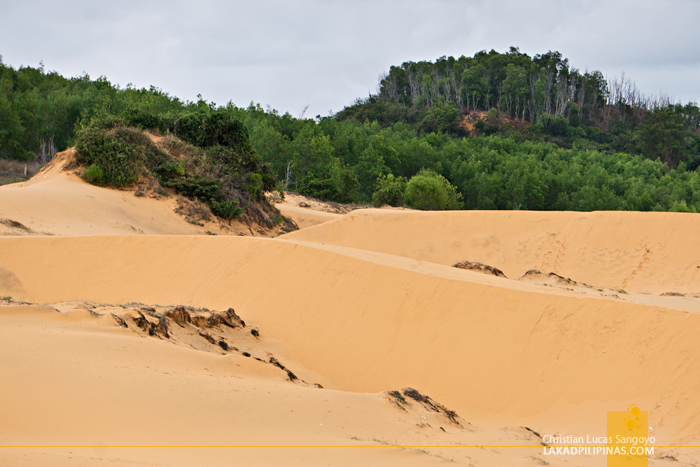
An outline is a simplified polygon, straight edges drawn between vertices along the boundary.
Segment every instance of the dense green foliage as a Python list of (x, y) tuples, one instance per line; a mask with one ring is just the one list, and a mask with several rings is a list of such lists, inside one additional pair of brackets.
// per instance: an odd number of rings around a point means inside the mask
[(239, 201), (263, 201), (263, 193), (275, 188), (276, 180), (267, 167), (252, 150), (245, 127), (229, 114), (210, 109), (184, 114), (181, 118), (175, 119), (167, 130), (171, 130), (196, 146), (170, 136), (162, 149), (140, 130), (126, 127), (124, 118), (95, 118), (90, 125), (80, 129), (76, 138), (76, 161), (85, 166), (84, 179), (89, 182), (102, 185), (120, 187), (137, 183), (140, 178), (155, 178), (161, 186), (174, 189), (178, 193), (188, 197), (198, 199), (209, 205), (214, 214), (225, 219), (232, 219), (243, 212)]
[[(546, 141), (531, 140), (517, 132), (478, 137), (456, 138), (444, 133), (421, 135), (407, 124), (399, 122), (384, 128), (377, 123), (361, 123), (351, 120), (338, 121), (333, 118), (321, 118), (318, 122), (294, 120), (287, 115), (281, 116), (252, 107), (234, 110), (251, 130), (253, 145), (263, 159), (270, 161), (272, 169), (282, 181), (288, 176), (289, 188), (320, 198), (341, 201), (346, 199), (396, 205), (405, 196), (406, 182), (424, 169), (430, 169), (446, 178), (462, 196), (463, 209), (589, 210), (678, 210), (683, 202), (692, 211), (700, 211), (700, 171), (690, 170), (684, 162), (673, 169), (659, 159), (652, 160), (640, 154), (634, 155), (578, 148), (565, 148)], [(294, 125), (296, 129), (289, 138), (284, 132)]]
[[(512, 48), (508, 53), (482, 52), (472, 57), (443, 57), (434, 62), (406, 63), (389, 71), (381, 80), (379, 94), (353, 104), (334, 116), (299, 119), (254, 105), (244, 108), (233, 105), (219, 106), (205, 101), (183, 102), (153, 87), (149, 89), (119, 88), (103, 78), (92, 81), (88, 76), (67, 79), (39, 68), (13, 69), (0, 61), (0, 156), (18, 159), (34, 157), (54, 145), (58, 151), (74, 143), (86, 168), (85, 177), (94, 183), (119, 186), (134, 183), (145, 171), (158, 179), (162, 185), (205, 201), (219, 216), (231, 218), (240, 210), (236, 200), (258, 199), (281, 183), (288, 189), (331, 201), (415, 206), (422, 209), (650, 210), (700, 212), (700, 112), (695, 104), (679, 105), (644, 97), (626, 81), (606, 82), (598, 71), (581, 74), (556, 52), (530, 57)], [(133, 127), (174, 136), (165, 154)]]
[(155, 168), (167, 161), (169, 157), (156, 147), (143, 133), (124, 128), (117, 128), (109, 130), (94, 125), (83, 130), (79, 135), (76, 147), (76, 158), (79, 163), (88, 166), (86, 174), (86, 180), (92, 183), (108, 186), (121, 187), (134, 184), (138, 181), (142, 167)]
[(456, 191), (455, 187), (450, 184), (445, 178), (431, 170), (424, 169), (410, 179), (406, 186), (404, 198), (407, 205), (411, 207), (423, 210), (437, 210), (458, 209), (462, 206), (459, 200), (462, 197)]
[[(444, 132), (455, 136), (503, 134), (518, 128), (530, 139), (549, 141), (566, 148), (575, 147), (640, 154), (653, 159), (659, 157), (671, 167), (684, 161), (693, 170), (700, 164), (700, 110), (696, 104), (676, 105), (667, 98), (657, 98), (642, 94), (631, 81), (625, 79), (606, 81), (600, 71), (580, 73), (558, 51), (530, 57), (512, 46), (508, 53), (482, 51), (471, 57), (442, 57), (434, 61), (406, 62), (399, 66), (391, 66), (389, 73), (381, 76), (378, 95), (359, 100), (336, 115), (339, 120), (376, 121), (384, 128), (399, 122), (407, 124), (421, 134)], [(473, 127), (460, 125), (460, 115), (472, 120)]]
[(372, 197), (372, 204), (378, 207), (385, 205), (388, 205), (396, 207), (403, 205), (405, 196), (407, 180), (403, 177), (394, 177), (393, 174), (388, 174), (377, 179), (377, 188)]

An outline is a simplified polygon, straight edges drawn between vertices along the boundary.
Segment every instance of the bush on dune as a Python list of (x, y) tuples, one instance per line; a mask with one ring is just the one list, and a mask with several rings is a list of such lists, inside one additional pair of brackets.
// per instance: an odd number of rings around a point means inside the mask
[(423, 210), (445, 210), (460, 209), (462, 205), (460, 201), (461, 197), (457, 192), (456, 188), (449, 183), (445, 178), (431, 170), (422, 170), (408, 181), (405, 191), (405, 201), (408, 206)]
[(136, 128), (124, 126), (124, 119), (110, 117), (102, 119), (97, 119), (78, 133), (76, 148), (76, 161), (85, 168), (83, 177), (87, 182), (102, 186), (123, 187), (134, 185), (142, 179), (155, 179), (161, 186), (174, 189), (177, 194), (200, 200), (208, 205), (216, 216), (229, 220), (245, 212), (240, 201), (267, 203), (263, 193), (273, 190), (277, 184), (276, 178), (249, 145), (247, 131), (241, 123), (227, 115), (219, 115), (215, 112), (200, 112), (186, 115), (173, 123), (173, 130), (179, 132), (186, 141), (170, 136), (160, 145), (153, 142), (145, 132)]

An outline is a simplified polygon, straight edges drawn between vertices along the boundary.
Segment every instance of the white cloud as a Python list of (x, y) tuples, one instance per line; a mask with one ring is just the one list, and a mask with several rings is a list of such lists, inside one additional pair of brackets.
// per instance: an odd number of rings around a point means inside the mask
[(379, 73), (406, 60), (431, 60), (443, 55), (471, 55), (482, 49), (506, 50), (512, 44), (531, 55), (557, 49), (578, 69), (599, 69), (607, 75), (619, 75), (623, 70), (647, 93), (663, 92), (688, 101), (699, 99), (700, 29), (694, 26), (700, 15), (700, 3), (689, 0), (649, 1), (466, 1), (265, 0), (256, 2), (204, 1), (193, 2), (135, 1), (115, 3), (38, 1), (18, 2), (1, 1), (0, 53), (7, 64), (36, 66), (42, 59), (49, 69), (71, 77), (86, 71), (93, 77), (105, 75), (114, 83), (159, 87), (184, 99), (196, 99), (197, 93), (221, 105), (232, 99), (239, 106), (255, 101), (298, 115), (304, 106), (310, 105), (307, 115), (328, 114), (375, 90)]

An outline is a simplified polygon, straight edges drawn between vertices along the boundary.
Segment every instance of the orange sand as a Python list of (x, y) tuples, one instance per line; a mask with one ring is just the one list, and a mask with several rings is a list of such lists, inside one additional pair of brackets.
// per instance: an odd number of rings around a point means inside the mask
[[(68, 235), (61, 237), (0, 237), (0, 296), (12, 295), (13, 305), (0, 305), (0, 395), (0, 445), (89, 446), (85, 447), (0, 448), (0, 465), (442, 465), (451, 460), (462, 465), (604, 465), (604, 457), (543, 457), (539, 439), (521, 426), (546, 434), (604, 436), (606, 410), (625, 410), (632, 402), (649, 411), (657, 445), (694, 444), (700, 439), (699, 310), (700, 248), (696, 240), (700, 215), (646, 213), (424, 212), (361, 210), (274, 239), (175, 235), (187, 232), (162, 201), (151, 200), (128, 209), (145, 235), (128, 237), (120, 226), (79, 220), (82, 212), (67, 196), (86, 187), (57, 173), (57, 180), (0, 189), (0, 216)], [(326, 389), (291, 381), (269, 364), (236, 354), (183, 345), (120, 327), (110, 316), (54, 304), (73, 301), (186, 305), (222, 310), (232, 307), (252, 327), (260, 329), (259, 352), (274, 354), (307, 382), (321, 382)], [(458, 413), (461, 427), (415, 403), (402, 411), (385, 392), (411, 386)], [(532, 268), (561, 275), (597, 288), (516, 280)], [(460, 260), (478, 261), (504, 270), (508, 280), (448, 266)], [(670, 455), (680, 460), (672, 465), (692, 465), (700, 460), (697, 448), (659, 448), (655, 456)], [(96, 188), (103, 218), (118, 214), (121, 193)], [(31, 190), (43, 190), (58, 201), (50, 208), (37, 206)], [(129, 448), (125, 445), (199, 446), (226, 445), (279, 446), (238, 448), (190, 447)], [(530, 446), (470, 448), (458, 445)], [(670, 460), (652, 459), (649, 465), (666, 465)], [(18, 300), (54, 306), (17, 305)], [(686, 296), (658, 296), (671, 290)], [(300, 213), (324, 218), (329, 213)], [(4, 203), (13, 196), (13, 211)]]
[(530, 269), (552, 272), (592, 285), (653, 294), (668, 292), (700, 293), (700, 249), (696, 236), (700, 229), (700, 215), (676, 213), (602, 212), (583, 213), (569, 212), (491, 211), (428, 212), (361, 210), (322, 226), (289, 234), (287, 238), (344, 246), (450, 265), (465, 260), (484, 263), (503, 270), (508, 278), (517, 279)]

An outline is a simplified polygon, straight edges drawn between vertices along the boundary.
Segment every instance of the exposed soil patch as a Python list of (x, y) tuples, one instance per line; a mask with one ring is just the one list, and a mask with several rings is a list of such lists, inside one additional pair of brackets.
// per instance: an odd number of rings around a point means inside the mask
[[(175, 212), (185, 218), (186, 221), (194, 225), (203, 226), (208, 222), (212, 221), (213, 216), (209, 208), (205, 204), (198, 200), (190, 200), (183, 197), (178, 197)], [(221, 225), (225, 225), (222, 222)]]
[[(53, 308), (62, 313), (78, 310), (86, 310), (96, 317), (111, 316), (119, 327), (151, 337), (203, 351), (220, 354), (237, 354), (254, 359), (283, 371), (289, 381), (320, 388), (320, 384), (307, 383), (270, 353), (264, 349), (265, 345), (261, 339), (259, 329), (250, 329), (233, 308), (223, 311), (213, 311), (206, 308), (197, 308), (189, 306), (151, 306), (138, 303), (131, 303), (123, 305), (109, 305), (86, 302), (73, 302), (52, 305)], [(9, 300), (7, 304), (18, 304)]]
[(0, 224), (2, 224), (6, 226), (11, 228), (20, 230), (31, 234), (32, 230), (21, 223), (10, 219), (0, 219)]
[(443, 405), (433, 400), (428, 396), (422, 394), (414, 388), (405, 388), (401, 391), (389, 391), (386, 393), (389, 397), (400, 409), (405, 410), (411, 406), (410, 399), (417, 403), (425, 409), (429, 411), (439, 413), (445, 416), (454, 424), (461, 426), (460, 419), (456, 412), (447, 408)]
[[(580, 282), (575, 281), (569, 278), (566, 278), (553, 272), (545, 273), (535, 269), (530, 269), (519, 280), (540, 281), (548, 283), (552, 283), (556, 285), (563, 286), (582, 287), (592, 289), (602, 293), (603, 289)], [(627, 293), (621, 290), (620, 289), (619, 293)]]
[(452, 267), (479, 272), (496, 276), (506, 278), (505, 274), (501, 270), (488, 265), (476, 262), (464, 261), (453, 264)]

